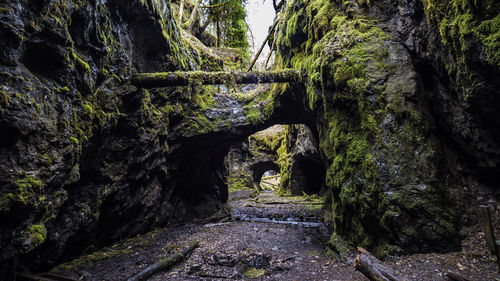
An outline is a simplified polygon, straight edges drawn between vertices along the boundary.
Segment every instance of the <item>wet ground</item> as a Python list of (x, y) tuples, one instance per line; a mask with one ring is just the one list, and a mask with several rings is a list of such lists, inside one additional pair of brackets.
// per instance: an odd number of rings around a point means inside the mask
[[(225, 222), (198, 224), (188, 224), (159, 229), (143, 235), (117, 243), (112, 246), (55, 268), (50, 273), (78, 280), (125, 280), (159, 259), (173, 253), (193, 239), (201, 241), (199, 247), (184, 261), (169, 270), (155, 274), (148, 280), (239, 280), (243, 279), (268, 280), (369, 280), (351, 266), (356, 255), (353, 249), (341, 258), (326, 250), (329, 233), (325, 226), (319, 222), (321, 199), (310, 197), (280, 197), (271, 192), (263, 192), (257, 196), (253, 191), (238, 191), (230, 195), (231, 217)], [(444, 273), (451, 271), (471, 280), (497, 280), (496, 263), (492, 256), (487, 253), (483, 234), (478, 231), (476, 235), (464, 241), (464, 246), (461, 252), (442, 254), (422, 254), (389, 258), (384, 264), (398, 270), (402, 277), (412, 280), (447, 280)]]

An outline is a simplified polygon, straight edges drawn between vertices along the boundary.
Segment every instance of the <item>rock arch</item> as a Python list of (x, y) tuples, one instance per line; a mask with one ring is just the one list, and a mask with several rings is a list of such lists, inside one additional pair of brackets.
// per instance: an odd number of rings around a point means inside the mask
[(280, 168), (278, 164), (274, 161), (268, 159), (264, 159), (266, 160), (256, 162), (251, 164), (250, 167), (249, 167), (252, 173), (253, 185), (258, 187), (260, 183), (261, 179), (263, 175), (266, 171), (273, 170), (279, 172)]

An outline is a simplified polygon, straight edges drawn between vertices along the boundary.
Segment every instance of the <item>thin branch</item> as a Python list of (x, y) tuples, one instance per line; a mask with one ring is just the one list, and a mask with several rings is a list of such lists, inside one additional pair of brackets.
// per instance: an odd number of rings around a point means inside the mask
[(184, 6), (184, 1), (186, 0), (180, 0), (181, 4), (180, 5), (179, 18), (179, 22), (182, 23), (182, 19)]
[(157, 272), (168, 269), (174, 265), (180, 262), (189, 254), (199, 245), (199, 240), (193, 240), (186, 245), (182, 250), (176, 253), (165, 258), (159, 260), (150, 266), (144, 269), (137, 274), (127, 279), (127, 281), (136, 281), (143, 280), (148, 278)]
[(275, 28), (279, 21), (279, 17), (277, 17), (264, 41), (256, 54), (254, 58), (247, 69), (247, 72), (250, 71), (256, 62), (266, 44), (269, 39), (270, 35), (273, 33)]
[(267, 57), (265, 64), (265, 67), (267, 70), (267, 66), (274, 49), (276, 43), (277, 35), (278, 32), (280, 27), (281, 27), (281, 20), (280, 22), (277, 27), (276, 27), (274, 32), (273, 41), (271, 46), (270, 51)]
[(203, 0), (198, 0), (190, 16), (190, 18), (188, 22), (188, 30), (191, 31), (192, 31), (193, 27), (194, 27), (195, 19), (197, 13), (200, 5), (202, 1)]

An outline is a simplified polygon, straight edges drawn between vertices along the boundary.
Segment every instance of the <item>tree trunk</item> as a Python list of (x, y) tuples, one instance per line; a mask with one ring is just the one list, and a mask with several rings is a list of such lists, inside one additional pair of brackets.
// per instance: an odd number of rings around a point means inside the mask
[(222, 84), (226, 85), (241, 84), (275, 83), (296, 82), (300, 81), (299, 71), (295, 70), (284, 70), (282, 71), (250, 72), (204, 72), (200, 71), (184, 72), (147, 73), (140, 73), (135, 75), (132, 79), (132, 84), (138, 87), (145, 88), (156, 88), (176, 86), (201, 85), (213, 85)]
[(220, 24), (219, 17), (217, 17), (216, 22), (216, 47), (218, 48), (222, 47), (220, 45)]
[(179, 23), (183, 24), (182, 23), (183, 10), (184, 6), (184, 0), (181, 0), (179, 12)]

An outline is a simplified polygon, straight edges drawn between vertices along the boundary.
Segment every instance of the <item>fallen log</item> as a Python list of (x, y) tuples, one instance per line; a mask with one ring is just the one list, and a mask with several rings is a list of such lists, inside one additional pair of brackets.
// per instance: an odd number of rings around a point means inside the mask
[(159, 271), (168, 269), (181, 261), (196, 248), (199, 244), (199, 240), (194, 240), (190, 242), (182, 250), (177, 252), (174, 254), (167, 257), (161, 259), (141, 271), (137, 274), (127, 279), (127, 281), (137, 281), (146, 279)]
[(450, 271), (448, 271), (445, 275), (449, 280), (458, 281), (468, 281), (470, 280), (466, 278)]
[(76, 281), (78, 280), (72, 278), (60, 275), (58, 275), (50, 273), (44, 273), (36, 275), (24, 272), (17, 272), (16, 275), (16, 280), (21, 281)]
[(47, 278), (35, 275), (28, 273), (21, 272), (17, 272), (16, 275), (16, 280), (25, 281), (54, 281), (54, 279)]
[(369, 279), (373, 281), (397, 281), (404, 280), (397, 277), (396, 273), (393, 269), (383, 266), (380, 260), (379, 260), (365, 249), (358, 247), (358, 250), (360, 253), (356, 258), (354, 262), (354, 267), (362, 273)]
[(132, 84), (138, 87), (145, 88), (158, 88), (176, 86), (201, 85), (212, 85), (223, 84), (227, 85), (240, 84), (276, 83), (295, 82), (299, 82), (300, 79), (298, 70), (288, 70), (276, 71), (254, 72), (207, 72), (199, 71), (177, 72), (151, 73), (139, 73), (134, 75), (132, 79)]

